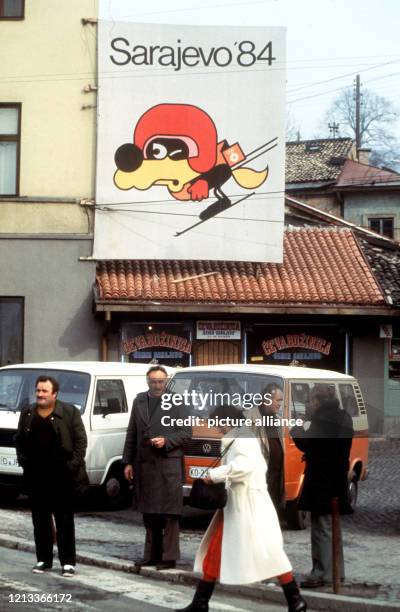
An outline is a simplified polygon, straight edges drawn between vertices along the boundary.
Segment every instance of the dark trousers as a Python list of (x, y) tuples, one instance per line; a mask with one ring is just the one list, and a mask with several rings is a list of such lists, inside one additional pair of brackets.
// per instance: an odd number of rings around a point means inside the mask
[(54, 527), (52, 518), (54, 515), (59, 560), (62, 565), (76, 565), (75, 535), (72, 482), (64, 474), (62, 479), (58, 480), (51, 478), (42, 480), (32, 479), (30, 489), (30, 499), (37, 560), (52, 564), (53, 556)]
[(157, 514), (153, 514), (143, 513), (143, 519), (146, 530), (146, 534), (144, 552), (144, 559), (147, 561), (151, 560), (158, 561), (175, 561), (180, 558), (179, 541), (179, 517), (175, 515)]
[[(314, 579), (321, 579), (327, 582), (332, 581), (332, 544), (331, 527), (332, 519), (330, 514), (322, 515), (311, 513), (311, 538), (312, 560), (312, 569), (310, 577)], [(345, 576), (342, 539), (340, 545), (340, 579), (344, 580)]]

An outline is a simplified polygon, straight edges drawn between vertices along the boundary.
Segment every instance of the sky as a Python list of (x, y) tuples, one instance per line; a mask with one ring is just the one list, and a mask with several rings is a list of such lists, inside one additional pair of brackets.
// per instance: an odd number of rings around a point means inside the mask
[[(283, 26), (287, 28), (287, 88), (286, 93), (288, 120), (293, 131), (299, 130), (302, 140), (329, 136), (325, 114), (332, 102), (346, 87), (353, 86), (356, 74), (360, 74), (362, 90), (369, 89), (391, 101), (400, 113), (400, 0), (294, 0), (167, 0), (148, 0), (140, 3), (136, 0), (100, 0), (100, 17), (107, 20), (196, 25), (248, 25)], [(400, 120), (393, 128), (400, 139)]]

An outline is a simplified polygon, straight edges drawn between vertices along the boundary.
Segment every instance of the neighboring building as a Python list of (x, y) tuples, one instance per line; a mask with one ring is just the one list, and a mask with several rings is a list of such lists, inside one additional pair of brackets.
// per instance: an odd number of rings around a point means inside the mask
[(335, 186), (334, 191), (342, 203), (342, 214), (343, 218), (358, 225), (372, 230), (400, 242), (400, 175), (396, 172), (371, 166), (367, 164), (357, 162), (347, 159)]
[(334, 138), (286, 142), (286, 190), (287, 194), (304, 202), (332, 214), (341, 215), (341, 203), (334, 189), (347, 159), (356, 160), (356, 149), (352, 138)]
[(92, 24), (84, 25), (80, 19), (95, 16), (96, 3), (90, 0), (15, 2), (0, 2), (0, 48), (1, 64), (0, 99), (0, 364), (25, 360), (98, 358), (97, 325), (91, 314), (91, 288), (95, 264), (78, 261), (91, 254), (93, 229), (90, 208), (80, 204), (82, 200), (91, 200), (94, 194), (95, 96), (84, 92), (85, 87), (95, 82), (96, 42)]
[(400, 175), (392, 170), (373, 167), (368, 164), (369, 149), (360, 149), (357, 154), (353, 141), (348, 138), (287, 142), (286, 153), (286, 191), (291, 196), (329, 213), (339, 216), (360, 226), (394, 239), (400, 242)]

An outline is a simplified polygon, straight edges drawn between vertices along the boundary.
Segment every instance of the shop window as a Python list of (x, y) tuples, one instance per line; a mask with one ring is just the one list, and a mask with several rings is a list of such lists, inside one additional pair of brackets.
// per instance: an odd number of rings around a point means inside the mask
[(23, 309), (24, 305), (23, 298), (0, 297), (0, 365), (2, 366), (17, 363), (23, 362)]
[(125, 323), (121, 329), (121, 351), (126, 361), (137, 363), (152, 364), (156, 363), (163, 365), (174, 367), (187, 367), (189, 364), (190, 354), (192, 350), (192, 344), (190, 338), (190, 333), (184, 324), (171, 322), (163, 323), (150, 322), (145, 324), (135, 323)]
[(18, 195), (19, 188), (18, 184), (19, 180), (19, 162), (20, 140), (20, 116), (21, 106), (18, 104), (0, 104), (0, 196), (11, 195)]
[(93, 413), (95, 415), (103, 414), (103, 415), (119, 413), (125, 413), (128, 411), (123, 382), (120, 380), (114, 380), (98, 380), (96, 388), (95, 403)]
[(0, 0), (0, 19), (24, 19), (24, 13), (25, 1), (23, 0)]
[(369, 217), (368, 220), (369, 229), (376, 232), (389, 238), (394, 238), (394, 217)]

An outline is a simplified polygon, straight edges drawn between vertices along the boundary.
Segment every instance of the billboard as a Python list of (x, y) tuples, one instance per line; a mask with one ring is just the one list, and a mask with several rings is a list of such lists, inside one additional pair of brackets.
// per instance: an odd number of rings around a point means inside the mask
[(100, 21), (98, 47), (98, 107), (95, 232), (93, 257), (97, 259), (190, 259), (282, 262), (284, 203), (284, 136), (285, 38), (283, 28), (160, 25)]

